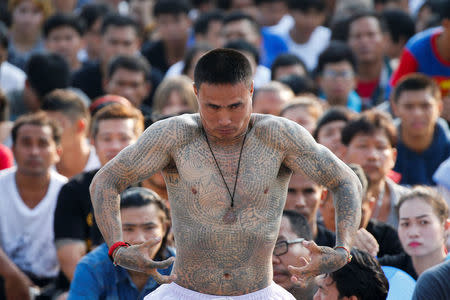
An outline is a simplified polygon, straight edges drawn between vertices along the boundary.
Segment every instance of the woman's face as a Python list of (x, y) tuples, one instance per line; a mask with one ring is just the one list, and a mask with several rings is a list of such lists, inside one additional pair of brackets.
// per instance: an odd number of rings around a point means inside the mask
[(40, 31), (41, 26), (44, 20), (44, 15), (42, 9), (31, 0), (24, 0), (17, 5), (14, 9), (12, 13), (12, 21), (13, 25), (17, 27), (20, 30), (24, 31), (28, 31), (33, 28)]
[(438, 251), (444, 247), (445, 226), (439, 219), (433, 210), (432, 206), (421, 198), (417, 197), (406, 201), (401, 206), (399, 212), (399, 221), (398, 234), (403, 247), (406, 253), (413, 257), (419, 257), (427, 255), (435, 251)]
[(162, 108), (161, 113), (163, 115), (175, 115), (182, 112), (189, 111), (191, 110), (189, 106), (179, 93), (180, 92), (173, 90), (170, 94), (165, 106)]

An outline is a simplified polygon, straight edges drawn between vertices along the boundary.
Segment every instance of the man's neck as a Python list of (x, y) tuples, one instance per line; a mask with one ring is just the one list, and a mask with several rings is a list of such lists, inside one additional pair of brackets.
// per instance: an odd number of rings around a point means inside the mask
[(140, 272), (136, 272), (131, 270), (127, 270), (130, 277), (133, 282), (136, 286), (138, 290), (138, 291), (142, 291), (144, 288), (149, 278), (149, 275)]
[(346, 108), (348, 101), (348, 96), (347, 94), (347, 98), (343, 99), (344, 98), (333, 98), (332, 96), (330, 97), (326, 97), (327, 101), (330, 106), (345, 106)]
[(358, 64), (357, 73), (357, 77), (359, 81), (374, 81), (379, 79), (383, 68), (383, 63), (384, 65), (383, 59), (381, 59), (376, 61), (370, 62), (359, 62)]
[(68, 149), (65, 149), (60, 161), (56, 166), (58, 173), (69, 178), (70, 178), (77, 174), (81, 173), (84, 169), (89, 158), (90, 154), (90, 148), (84, 136), (81, 141), (74, 143), (72, 147), (68, 147)]
[(295, 43), (300, 44), (304, 44), (308, 42), (310, 38), (312, 33), (305, 32), (300, 30), (294, 26), (289, 32), (290, 36)]
[(15, 173), (15, 180), (18, 191), (23, 201), (29, 208), (33, 208), (38, 205), (45, 196), (47, 192), (50, 182), (50, 173), (48, 170), (47, 174), (33, 176), (31, 175), (25, 174), (19, 170)]
[(421, 153), (427, 149), (429, 148), (433, 141), (434, 131), (434, 130), (425, 135), (421, 136), (413, 136), (405, 132), (405, 130), (401, 129), (401, 138), (404, 145), (408, 148), (414, 151), (414, 152)]
[(32, 49), (34, 45), (35, 45), (39, 38), (39, 34), (34, 34), (33, 30), (31, 29), (30, 31), (26, 32), (18, 32), (17, 28), (14, 26), (12, 26), (11, 31), (11, 38), (14, 43), (15, 48), (19, 49), (21, 51), (26, 51)]
[(183, 40), (178, 41), (170, 43), (170, 44), (164, 41), (165, 49), (165, 54), (167, 61), (170, 65), (172, 65), (184, 59), (185, 52), (186, 48), (187, 39), (183, 39)]
[(446, 255), (445, 253), (444, 246), (442, 246), (442, 248), (436, 250), (431, 253), (426, 255), (427, 256), (416, 257), (412, 257), (413, 265), (415, 270), (418, 276), (419, 275), (420, 276), (423, 272), (431, 267), (441, 263), (445, 260)]

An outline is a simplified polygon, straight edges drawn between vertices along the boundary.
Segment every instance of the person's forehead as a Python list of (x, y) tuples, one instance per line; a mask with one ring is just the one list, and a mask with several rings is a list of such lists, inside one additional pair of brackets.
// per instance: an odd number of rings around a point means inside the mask
[(402, 103), (406, 104), (418, 102), (427, 102), (436, 103), (437, 101), (434, 97), (430, 89), (426, 88), (427, 89), (413, 90), (406, 90), (402, 91), (398, 97), (397, 103)]
[(294, 186), (303, 188), (307, 188), (312, 187), (316, 188), (320, 187), (319, 185), (310, 179), (303, 175), (298, 173), (294, 173), (291, 178), (291, 179), (289, 183), (289, 187)]
[(356, 133), (350, 142), (350, 143), (365, 140), (384, 141), (388, 141), (389, 143), (389, 138), (386, 132), (386, 131), (381, 128), (377, 128), (379, 129), (375, 129), (375, 131), (371, 132), (367, 132), (361, 131)]
[(98, 123), (98, 130), (97, 134), (109, 133), (113, 133), (126, 132), (134, 133), (134, 122), (135, 120), (131, 118), (125, 118), (121, 119), (117, 118), (118, 119), (108, 119), (100, 120)]
[(26, 124), (24, 124), (18, 129), (17, 134), (17, 138), (29, 137), (34, 138), (45, 138), (52, 139), (52, 128), (48, 125)]
[(330, 62), (325, 64), (324, 66), (324, 70), (329, 69), (346, 69), (353, 70), (353, 68), (350, 62), (346, 60), (341, 60), (343, 61), (334, 62)]
[(360, 32), (368, 30), (372, 30), (381, 31), (381, 28), (379, 20), (374, 16), (364, 16), (354, 20), (349, 24), (350, 34), (354, 33), (355, 32)]
[(141, 81), (145, 81), (145, 75), (143, 71), (137, 70), (128, 69), (124, 67), (118, 67), (111, 76), (111, 78), (119, 79), (131, 79), (130, 76), (132, 76), (134, 80), (135, 79), (138, 78), (143, 80)]
[(51, 37), (52, 35), (66, 33), (73, 33), (78, 35), (79, 36), (80, 36), (79, 32), (73, 27), (71, 25), (67, 24), (62, 24), (62, 25), (55, 27), (48, 33), (48, 37)]
[(106, 29), (103, 35), (104, 36), (113, 36), (111, 37), (118, 36), (122, 36), (123, 33), (130, 34), (131, 34), (135, 37), (137, 37), (137, 33), (134, 27), (130, 25), (124, 25), (122, 26), (111, 24)]

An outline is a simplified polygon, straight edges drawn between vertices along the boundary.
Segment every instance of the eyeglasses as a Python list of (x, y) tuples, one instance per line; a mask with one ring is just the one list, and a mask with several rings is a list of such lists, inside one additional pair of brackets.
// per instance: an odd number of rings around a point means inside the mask
[(328, 70), (324, 70), (322, 74), (323, 77), (326, 78), (331, 79), (335, 79), (339, 77), (341, 77), (344, 79), (352, 79), (354, 76), (354, 72), (350, 70), (342, 71)]
[(303, 242), (306, 239), (302, 238), (298, 238), (290, 241), (280, 241), (275, 244), (275, 247), (273, 253), (276, 256), (280, 256), (285, 254), (289, 251), (288, 250), (289, 245)]

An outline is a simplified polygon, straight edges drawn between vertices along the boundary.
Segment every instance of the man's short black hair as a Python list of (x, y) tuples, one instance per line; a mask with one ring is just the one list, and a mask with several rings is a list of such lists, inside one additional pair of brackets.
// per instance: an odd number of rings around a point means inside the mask
[(224, 13), (220, 10), (212, 10), (214, 11), (209, 11), (202, 14), (197, 18), (193, 26), (194, 32), (196, 34), (204, 35), (208, 32), (210, 24), (215, 21), (219, 22), (223, 22), (224, 18)]
[(439, 14), (442, 19), (450, 19), (450, 2), (447, 0), (448, 1), (442, 0), (440, 4)]
[(402, 37), (406, 43), (415, 33), (415, 24), (413, 19), (411, 15), (402, 10), (398, 9), (390, 9), (382, 12), (382, 17), (385, 22), (387, 26), (387, 30), (389, 33), (393, 42), (398, 43)]
[(155, 4), (153, 8), (153, 14), (156, 18), (162, 14), (176, 15), (183, 14), (188, 15), (191, 8), (191, 3), (187, 0), (158, 0)]
[(123, 15), (116, 13), (110, 13), (105, 16), (102, 23), (101, 30), (102, 36), (107, 31), (110, 26), (119, 27), (132, 27), (135, 31), (137, 36), (140, 37), (140, 31), (141, 33), (140, 27), (136, 20), (128, 16)]
[(3, 22), (0, 21), (0, 47), (2, 47), (4, 49), (8, 49), (9, 41), (8, 34), (8, 30), (6, 26)]
[(111, 78), (118, 69), (124, 69), (136, 72), (142, 72), (145, 79), (148, 79), (150, 74), (150, 66), (148, 62), (144, 58), (140, 56), (119, 55), (112, 60), (108, 65), (107, 78)]
[(307, 12), (312, 9), (313, 9), (320, 12), (325, 12), (326, 6), (326, 1), (324, 0), (287, 0), (287, 4), (289, 9), (292, 10), (299, 10), (303, 12)]
[(63, 89), (69, 87), (70, 79), (70, 68), (66, 60), (61, 55), (54, 53), (38, 53), (31, 56), (25, 67), (25, 72), (27, 76), (27, 81), (36, 93), (38, 97), (42, 99), (45, 95), (55, 89)]
[(292, 230), (298, 237), (303, 238), (306, 240), (311, 240), (312, 238), (312, 234), (307, 220), (303, 215), (296, 211), (292, 210), (284, 210), (283, 213), (283, 217), (285, 217), (289, 220), (291, 227)]
[(93, 26), (95, 22), (106, 15), (111, 12), (110, 8), (107, 4), (103, 3), (88, 3), (88, 4), (82, 6), (79, 16), (82, 22), (84, 23), (85, 29), (89, 29)]
[(224, 21), (224, 25), (226, 25), (230, 23), (239, 21), (246, 20), (250, 23), (252, 28), (256, 34), (261, 35), (261, 28), (257, 21), (250, 15), (241, 11), (237, 10), (232, 12), (225, 16)]
[(278, 55), (273, 62), (271, 66), (271, 80), (275, 80), (274, 76), (276, 72), (279, 67), (285, 67), (289, 66), (300, 65), (305, 71), (305, 73), (308, 73), (308, 70), (305, 64), (302, 59), (300, 59), (297, 55), (290, 53), (284, 53), (279, 55)]
[(351, 252), (353, 260), (340, 269), (327, 275), (333, 280), (339, 293), (339, 298), (355, 296), (359, 299), (370, 300), (379, 300), (386, 299), (389, 289), (389, 283), (380, 265), (376, 259), (368, 253), (359, 249), (353, 248)]
[(61, 141), (62, 129), (61, 127), (57, 125), (55, 121), (48, 117), (46, 113), (42, 111), (39, 111), (35, 113), (28, 113), (21, 116), (15, 121), (12, 129), (11, 134), (13, 145), (15, 145), (17, 141), (19, 131), (22, 126), (29, 125), (33, 125), (42, 127), (49, 126), (52, 131), (52, 137), (55, 143), (59, 145)]
[(81, 118), (90, 119), (90, 114), (88, 109), (81, 98), (78, 94), (71, 90), (65, 89), (56, 89), (46, 95), (43, 99), (41, 107), (42, 111), (60, 112), (69, 118), (74, 122)]
[(302, 75), (295, 74), (291, 74), (286, 76), (281, 77), (278, 81), (290, 87), (294, 93), (295, 95), (306, 94), (312, 94), (317, 95), (318, 93), (317, 89), (314, 82), (310, 77)]
[(435, 81), (430, 77), (426, 75), (419, 73), (412, 73), (402, 77), (396, 84), (393, 91), (392, 96), (392, 100), (396, 103), (404, 91), (418, 91), (422, 90), (429, 89), (435, 99), (439, 101), (441, 100), (441, 93), (439, 87)]
[(348, 19), (348, 26), (347, 41), (350, 36), (350, 29), (352, 24), (356, 21), (363, 18), (375, 18), (378, 22), (380, 29), (381, 32), (383, 33), (387, 31), (387, 26), (385, 21), (381, 16), (381, 15), (374, 11), (370, 10), (359, 10)]
[(316, 127), (313, 133), (313, 137), (317, 140), (319, 133), (323, 126), (324, 126), (329, 123), (336, 121), (344, 121), (345, 123), (349, 122), (356, 113), (352, 112), (348, 108), (340, 106), (333, 106), (323, 113), (323, 115), (318, 119)]
[(73, 14), (68, 14), (58, 13), (49, 17), (45, 22), (43, 28), (43, 33), (45, 38), (47, 38), (51, 32), (53, 30), (57, 28), (64, 27), (70, 27), (78, 33), (80, 37), (84, 35), (84, 26), (80, 20), (77, 16)]
[(316, 70), (316, 75), (320, 75), (324, 70), (326, 65), (332, 63), (349, 62), (354, 72), (356, 69), (356, 59), (353, 52), (350, 47), (346, 43), (339, 41), (332, 41), (329, 45), (319, 56), (317, 65)]
[(240, 51), (244, 51), (250, 54), (254, 58), (256, 65), (259, 65), (260, 60), (260, 56), (257, 48), (253, 45), (246, 41), (242, 39), (237, 39), (239, 40), (234, 40), (227, 42), (224, 46), (224, 48), (232, 49)]
[(239, 51), (231, 49), (218, 48), (211, 51), (202, 56), (195, 67), (194, 78), (196, 88), (199, 89), (202, 83), (215, 84), (234, 84), (243, 83), (249, 87), (251, 86), (253, 77), (252, 68), (248, 59)]

